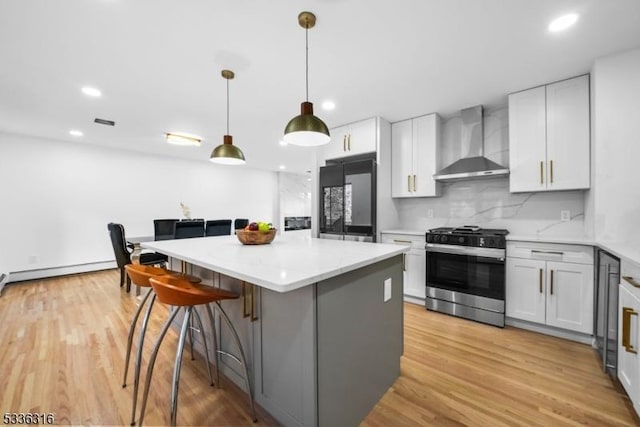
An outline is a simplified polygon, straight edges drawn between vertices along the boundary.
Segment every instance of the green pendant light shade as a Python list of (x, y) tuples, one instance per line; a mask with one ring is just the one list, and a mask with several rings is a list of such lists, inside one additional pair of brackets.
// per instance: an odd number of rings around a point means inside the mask
[(290, 120), (285, 129), (283, 140), (288, 144), (303, 146), (316, 146), (325, 144), (330, 141), (330, 135), (329, 130), (325, 123), (319, 118), (313, 114), (313, 104), (308, 101), (308, 29), (313, 28), (317, 19), (314, 14), (310, 12), (301, 12), (298, 16), (298, 21), (301, 27), (305, 28), (306, 46), (306, 101), (301, 104), (301, 114)]
[(224, 143), (213, 149), (210, 159), (213, 162), (221, 164), (235, 165), (245, 164), (245, 158), (242, 151), (236, 146), (232, 144), (232, 135), (224, 135)]
[(233, 144), (232, 136), (229, 133), (229, 80), (234, 78), (234, 73), (229, 70), (222, 70), (222, 75), (227, 81), (227, 135), (224, 135), (222, 144), (215, 147), (210, 156), (210, 161), (218, 164), (235, 165), (241, 165), (246, 163), (242, 150)]

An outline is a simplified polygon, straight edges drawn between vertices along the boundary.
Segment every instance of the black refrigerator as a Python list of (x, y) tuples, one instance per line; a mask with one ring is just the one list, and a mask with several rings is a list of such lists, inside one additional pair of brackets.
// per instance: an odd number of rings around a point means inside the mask
[(602, 363), (603, 371), (615, 377), (617, 373), (618, 324), (618, 292), (620, 280), (620, 259), (603, 250), (598, 249), (596, 254), (597, 268), (596, 278), (597, 278), (595, 299), (596, 303), (595, 328), (596, 335), (595, 344)]
[(376, 225), (376, 167), (375, 156), (362, 158), (328, 161), (326, 166), (320, 168), (319, 175), (319, 233), (321, 238), (375, 242)]

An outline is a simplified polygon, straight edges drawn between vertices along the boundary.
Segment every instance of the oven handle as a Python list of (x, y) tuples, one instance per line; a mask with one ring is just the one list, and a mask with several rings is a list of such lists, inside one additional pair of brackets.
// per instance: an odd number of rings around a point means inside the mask
[(503, 262), (506, 254), (505, 249), (485, 248), (463, 246), (445, 245), (441, 244), (427, 243), (425, 246), (426, 252), (432, 252), (453, 254), (492, 258), (496, 259)]

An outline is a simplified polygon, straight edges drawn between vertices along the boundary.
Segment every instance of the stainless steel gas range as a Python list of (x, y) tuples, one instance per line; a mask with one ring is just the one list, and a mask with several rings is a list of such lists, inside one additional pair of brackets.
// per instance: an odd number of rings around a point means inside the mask
[(464, 226), (456, 228), (438, 228), (429, 230), (426, 235), (426, 309), (436, 311), (497, 326), (504, 327), (506, 238), (508, 231), (501, 229), (482, 229), (476, 226)]

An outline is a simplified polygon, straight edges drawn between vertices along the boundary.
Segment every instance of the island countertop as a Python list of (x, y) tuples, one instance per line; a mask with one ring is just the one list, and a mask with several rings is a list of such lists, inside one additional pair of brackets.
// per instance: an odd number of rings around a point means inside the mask
[(294, 236), (279, 234), (272, 243), (264, 245), (242, 245), (234, 235), (173, 240), (141, 242), (141, 246), (177, 259), (278, 292), (288, 292), (377, 262), (407, 252), (410, 248), (400, 245), (333, 240)]

